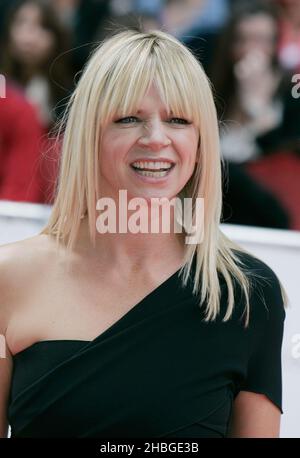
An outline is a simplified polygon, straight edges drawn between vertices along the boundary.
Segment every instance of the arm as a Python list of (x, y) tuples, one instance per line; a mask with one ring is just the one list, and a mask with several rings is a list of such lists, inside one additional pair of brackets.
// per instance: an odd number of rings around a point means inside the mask
[(5, 338), (8, 322), (8, 311), (10, 307), (6, 306), (11, 302), (9, 299), (9, 292), (10, 288), (6, 286), (9, 284), (8, 279), (11, 273), (8, 268), (7, 260), (10, 256), (10, 252), (2, 246), (0, 248), (0, 438), (6, 438), (8, 434), (8, 426), (7, 411), (10, 389), (12, 369), (13, 364), (12, 360), (12, 356), (10, 352)]
[(228, 430), (228, 437), (278, 438), (280, 431), (280, 422), (282, 411), (282, 373), (281, 354), (284, 328), (285, 312), (283, 297), (279, 280), (271, 268), (258, 259), (252, 258), (252, 266), (258, 276), (253, 283), (252, 293), (250, 298), (251, 308), (250, 324), (248, 330), (250, 336), (244, 374), (238, 381), (236, 387), (236, 396), (234, 400), (230, 424)]
[(2, 333), (0, 341), (1, 342), (0, 357), (0, 438), (7, 438), (8, 434), (8, 425), (7, 412), (8, 402), (10, 387), (12, 368), (12, 358), (6, 344), (5, 353), (5, 358), (3, 358), (4, 354), (3, 347), (4, 338), (3, 340)]
[(269, 398), (262, 394), (245, 391), (240, 391), (234, 401), (232, 414), (229, 428), (228, 437), (235, 438), (279, 438), (280, 426), (281, 412)]

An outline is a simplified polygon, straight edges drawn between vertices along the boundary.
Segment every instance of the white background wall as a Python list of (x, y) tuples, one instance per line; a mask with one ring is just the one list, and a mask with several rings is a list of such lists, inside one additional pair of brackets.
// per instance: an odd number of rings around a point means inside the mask
[[(284, 415), (282, 416), (281, 437), (287, 437), (300, 438), (300, 303), (300, 232), (263, 229), (241, 226), (223, 225), (222, 227), (225, 233), (255, 255), (267, 263), (276, 273), (285, 287), (290, 299), (290, 305), (286, 312), (285, 330), (282, 353), (283, 361), (283, 405)], [(50, 211), (50, 207), (38, 205), (10, 203), (1, 201), (0, 206), (0, 245), (6, 243), (26, 238), (37, 233), (45, 223)]]

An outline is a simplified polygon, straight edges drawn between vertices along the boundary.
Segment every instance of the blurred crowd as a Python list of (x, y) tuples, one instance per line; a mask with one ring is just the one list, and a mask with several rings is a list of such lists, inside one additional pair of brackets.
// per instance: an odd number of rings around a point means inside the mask
[(224, 201), (223, 222), (300, 230), (300, 0), (0, 0), (0, 76), (0, 165), (0, 199), (52, 204), (54, 195), (59, 159), (59, 141), (54, 140), (53, 132), (89, 54), (96, 44), (119, 27), (136, 27), (143, 30), (161, 29), (174, 35), (191, 49), (200, 61), (212, 82), (220, 123), (221, 151), (224, 162)]

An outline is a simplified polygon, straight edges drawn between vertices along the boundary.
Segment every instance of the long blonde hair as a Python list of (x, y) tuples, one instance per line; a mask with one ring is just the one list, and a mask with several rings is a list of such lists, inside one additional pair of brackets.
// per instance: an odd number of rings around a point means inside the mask
[(187, 48), (171, 35), (157, 30), (146, 33), (130, 30), (117, 33), (104, 41), (94, 52), (84, 69), (78, 84), (70, 100), (59, 130), (59, 135), (63, 133), (63, 140), (60, 171), (58, 179), (56, 196), (50, 218), (42, 233), (55, 235), (58, 243), (61, 240), (67, 241), (67, 247), (71, 249), (76, 240), (82, 216), (87, 213), (91, 240), (95, 244), (96, 232), (96, 203), (98, 199), (99, 179), (98, 173), (99, 143), (102, 128), (116, 113), (128, 113), (137, 106), (151, 83), (155, 81), (165, 105), (177, 116), (183, 115), (192, 120), (199, 129), (201, 139), (199, 143), (198, 160), (194, 174), (181, 194), (193, 198), (193, 203), (198, 196), (204, 198), (204, 237), (199, 227), (196, 239), (203, 242), (185, 246), (185, 262), (180, 272), (184, 286), (187, 283), (194, 258), (196, 263), (193, 292), (199, 294), (200, 304), (206, 303), (205, 316), (206, 321), (214, 320), (220, 311), (221, 288), (218, 273), (222, 274), (227, 285), (228, 295), (227, 311), (222, 321), (226, 321), (231, 317), (234, 306), (234, 278), (244, 292), (246, 327), (249, 321), (249, 299), (250, 283), (243, 263), (235, 251), (244, 251), (224, 235), (219, 228), (222, 208), (221, 166), (218, 123), (211, 85), (200, 63)]

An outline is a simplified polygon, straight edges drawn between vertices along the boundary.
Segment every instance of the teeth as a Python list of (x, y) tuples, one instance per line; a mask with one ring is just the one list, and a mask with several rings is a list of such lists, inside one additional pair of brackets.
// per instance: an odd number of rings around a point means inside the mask
[(155, 172), (140, 170), (138, 170), (135, 172), (143, 176), (154, 177), (162, 177), (166, 176), (169, 172), (168, 170), (166, 171), (155, 171)]
[(133, 166), (140, 169), (151, 170), (169, 169), (170, 168), (172, 167), (172, 164), (168, 162), (147, 162), (137, 161), (131, 164), (133, 165)]

